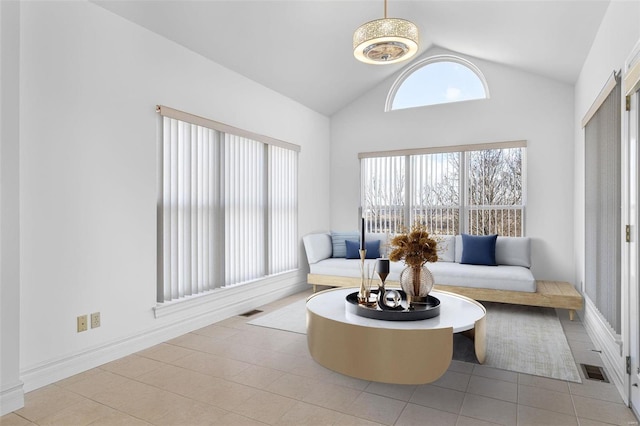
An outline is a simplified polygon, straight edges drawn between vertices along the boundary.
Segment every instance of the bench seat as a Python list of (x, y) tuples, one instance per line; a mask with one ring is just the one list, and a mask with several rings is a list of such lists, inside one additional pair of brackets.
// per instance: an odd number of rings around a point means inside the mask
[[(569, 282), (537, 280), (535, 292), (527, 292), (443, 285), (435, 285), (435, 289), (456, 293), (476, 300), (483, 301), (556, 308), (568, 310), (570, 320), (574, 319), (575, 311), (583, 308), (583, 297)], [(336, 287), (359, 287), (361, 278), (313, 274), (308, 274), (307, 281), (312, 285), (315, 293), (317, 285)], [(398, 281), (387, 280), (387, 285), (393, 287), (399, 286)]]
[(583, 296), (576, 290), (574, 286), (567, 282), (537, 280), (537, 291), (533, 293), (475, 288), (470, 287), (440, 286), (436, 285), (435, 288), (452, 292), (469, 297), (475, 300), (545, 307), (564, 309), (568, 309), (570, 321), (574, 319), (575, 311), (583, 308)]
[[(433, 275), (436, 284), (435, 288), (460, 294), (481, 301), (548, 307), (569, 310), (570, 319), (574, 319), (575, 311), (583, 308), (583, 296), (568, 282), (536, 280), (530, 270), (531, 260), (530, 237), (497, 237), (495, 245), (495, 262), (498, 266), (481, 265), (462, 263), (464, 249), (462, 235), (455, 236), (438, 236), (438, 261), (427, 265)], [(315, 233), (303, 237), (309, 268), (308, 283), (313, 285), (315, 291), (317, 285), (337, 287), (360, 287), (361, 275), (360, 259), (346, 259), (343, 246), (348, 236), (337, 233)], [(405, 266), (402, 262), (390, 262), (390, 272), (386, 282), (391, 286), (399, 286), (399, 274)], [(364, 269), (366, 276), (374, 275), (376, 259), (366, 259)], [(370, 241), (386, 237), (383, 234), (371, 234), (364, 239)], [(377, 286), (377, 279), (373, 279), (373, 286)], [(359, 239), (356, 234), (350, 238)]]

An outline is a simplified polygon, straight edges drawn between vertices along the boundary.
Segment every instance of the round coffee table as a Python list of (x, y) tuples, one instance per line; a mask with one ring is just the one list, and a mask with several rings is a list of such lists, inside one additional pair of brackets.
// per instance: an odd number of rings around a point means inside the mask
[(365, 380), (398, 384), (421, 384), (433, 382), (443, 375), (450, 365), (453, 353), (453, 333), (465, 333), (474, 339), (475, 353), (479, 362), (483, 363), (486, 355), (485, 328), (486, 309), (477, 301), (450, 292), (434, 291), (429, 293), (441, 300), (439, 317), (415, 321), (389, 321), (366, 318), (347, 312), (345, 308), (346, 296), (358, 290), (357, 288), (336, 288), (313, 294), (307, 300), (307, 336), (309, 351), (314, 360), (325, 367), (340, 373)]

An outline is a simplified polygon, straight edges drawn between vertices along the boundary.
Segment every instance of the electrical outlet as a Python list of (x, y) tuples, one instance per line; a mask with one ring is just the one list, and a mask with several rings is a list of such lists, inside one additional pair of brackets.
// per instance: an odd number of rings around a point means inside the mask
[(96, 312), (91, 314), (91, 326), (92, 330), (94, 328), (100, 327), (101, 323), (100, 316), (100, 312)]
[(77, 332), (82, 332), (87, 330), (87, 315), (82, 315), (77, 317)]

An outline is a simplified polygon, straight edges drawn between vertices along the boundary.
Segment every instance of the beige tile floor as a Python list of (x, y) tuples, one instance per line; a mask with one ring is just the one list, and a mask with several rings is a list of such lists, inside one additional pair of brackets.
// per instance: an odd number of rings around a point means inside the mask
[[(304, 335), (248, 325), (246, 317), (236, 316), (135, 354), (28, 393), (25, 397), (25, 407), (0, 419), (1, 426), (24, 425), (266, 425), (535, 425), (622, 425), (637, 424), (637, 420), (624, 404), (613, 385), (583, 379), (583, 384), (571, 383), (454, 361), (444, 377), (431, 384), (418, 386), (392, 385), (363, 381), (344, 376), (319, 366), (309, 356)], [(579, 320), (570, 323), (565, 312), (558, 312), (577, 363), (602, 364)], [(267, 313), (310, 294), (306, 291), (260, 308)]]

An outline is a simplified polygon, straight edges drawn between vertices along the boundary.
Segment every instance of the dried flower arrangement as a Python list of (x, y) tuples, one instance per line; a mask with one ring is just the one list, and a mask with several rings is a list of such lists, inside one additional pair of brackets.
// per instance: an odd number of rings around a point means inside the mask
[(392, 238), (390, 245), (392, 250), (388, 257), (392, 261), (398, 261), (403, 260), (407, 266), (414, 268), (419, 268), (428, 262), (435, 262), (438, 260), (437, 247), (437, 239), (430, 237), (425, 225), (421, 224), (414, 224), (410, 231), (397, 235)]

